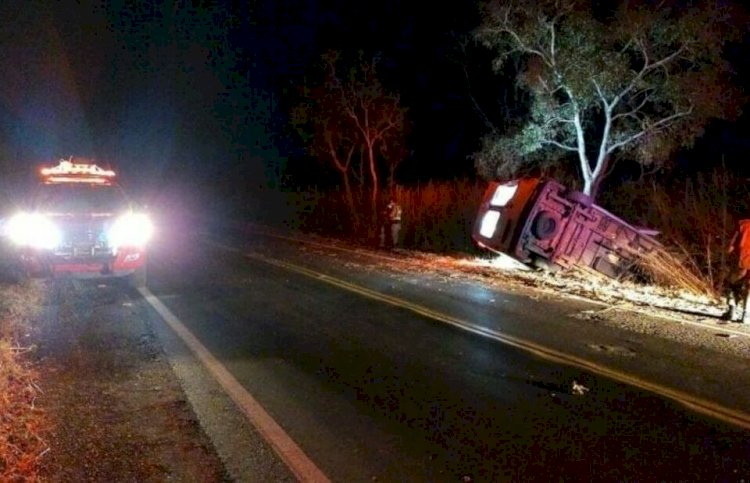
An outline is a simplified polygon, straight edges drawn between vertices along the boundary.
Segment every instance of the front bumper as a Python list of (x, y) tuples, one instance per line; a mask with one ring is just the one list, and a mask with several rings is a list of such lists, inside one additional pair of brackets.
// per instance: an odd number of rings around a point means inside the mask
[(35, 250), (25, 250), (21, 255), (21, 263), (26, 272), (33, 275), (49, 276), (64, 275), (79, 278), (96, 278), (101, 277), (124, 276), (131, 274), (146, 264), (147, 258), (145, 249), (132, 247), (119, 249), (116, 254), (108, 253), (100, 253), (93, 256), (80, 256)]

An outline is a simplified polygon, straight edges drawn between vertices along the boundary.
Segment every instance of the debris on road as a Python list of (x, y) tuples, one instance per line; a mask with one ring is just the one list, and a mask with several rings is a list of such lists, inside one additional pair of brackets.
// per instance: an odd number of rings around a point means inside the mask
[(576, 381), (577, 380), (573, 380), (572, 385), (572, 387), (571, 391), (573, 395), (584, 395), (590, 391), (590, 389)]

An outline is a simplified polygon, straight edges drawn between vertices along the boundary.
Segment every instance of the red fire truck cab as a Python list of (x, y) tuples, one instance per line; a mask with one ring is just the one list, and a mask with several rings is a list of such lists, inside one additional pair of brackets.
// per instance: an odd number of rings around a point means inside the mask
[(154, 229), (147, 214), (138, 210), (117, 182), (115, 172), (90, 163), (74, 162), (72, 157), (67, 160), (63, 159), (55, 166), (44, 168), (39, 173), (41, 179), (27, 209), (11, 217), (4, 226), (6, 234), (17, 248), (21, 265), (27, 274), (56, 276), (64, 274), (80, 278), (99, 277), (126, 277), (133, 286), (146, 285), (146, 247)]
[(657, 232), (634, 227), (596, 204), (587, 196), (580, 192), (570, 190), (553, 179), (524, 178), (506, 182), (491, 182), (485, 192), (473, 230), (472, 237), (479, 246), (492, 251), (504, 253), (526, 264), (551, 269), (564, 269), (576, 266), (596, 271), (610, 277), (618, 278), (630, 272), (639, 256), (661, 246), (653, 237)]

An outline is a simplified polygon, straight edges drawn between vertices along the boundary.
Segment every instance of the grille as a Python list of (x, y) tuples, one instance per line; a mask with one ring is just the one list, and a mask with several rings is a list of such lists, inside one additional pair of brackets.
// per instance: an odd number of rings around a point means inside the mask
[(59, 247), (54, 251), (54, 255), (67, 258), (86, 259), (91, 259), (105, 257), (111, 255), (111, 250), (108, 246), (105, 234), (105, 230), (108, 219), (104, 219), (88, 218), (89, 219), (70, 219), (57, 223), (62, 232), (62, 241)]

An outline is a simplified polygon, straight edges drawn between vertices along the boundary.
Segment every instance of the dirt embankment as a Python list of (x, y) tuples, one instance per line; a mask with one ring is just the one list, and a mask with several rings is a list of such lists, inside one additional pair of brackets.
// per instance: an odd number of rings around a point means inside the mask
[(35, 385), (39, 390), (27, 411), (35, 414), (43, 430), (38, 435), (43, 448), (25, 452), (35, 456), (33, 469), (16, 468), (29, 481), (193, 481), (208, 482), (229, 480), (224, 467), (198, 422), (154, 334), (149, 320), (139, 317), (133, 308), (132, 295), (125, 287), (98, 282), (36, 281), (26, 291), (16, 290), (18, 297), (29, 297), (26, 292), (34, 292), (35, 301), (24, 304), (37, 309), (16, 318), (28, 320), (24, 343), (35, 349), (24, 356), (35, 372)]

